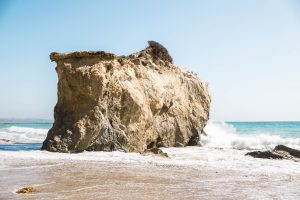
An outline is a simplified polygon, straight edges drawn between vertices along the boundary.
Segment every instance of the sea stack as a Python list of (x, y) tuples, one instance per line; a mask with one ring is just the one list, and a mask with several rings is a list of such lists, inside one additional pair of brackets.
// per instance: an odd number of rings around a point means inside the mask
[(174, 65), (171, 57), (166, 49), (157, 42), (151, 41), (146, 49), (128, 56), (120, 56), (101, 51), (88, 51), (68, 53), (51, 53), (50, 59), (58, 64), (56, 68), (58, 76), (58, 101), (54, 110), (54, 123), (43, 144), (42, 149), (50, 151), (59, 152), (105, 151), (119, 150), (129, 152), (139, 152), (156, 147), (182, 147), (188, 145), (196, 145), (199, 141), (203, 129), (208, 119), (211, 99), (206, 82), (199, 80), (196, 74)]

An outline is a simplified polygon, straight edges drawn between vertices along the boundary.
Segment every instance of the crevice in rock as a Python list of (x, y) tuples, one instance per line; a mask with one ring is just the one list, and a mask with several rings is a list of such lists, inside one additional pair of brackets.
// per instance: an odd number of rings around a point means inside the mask
[(169, 110), (173, 105), (173, 101), (171, 101), (168, 107), (166, 104), (163, 104), (163, 106), (160, 111), (159, 114), (160, 115), (164, 114), (162, 113), (167, 113)]
[(155, 147), (155, 145), (156, 147), (155, 142), (152, 142), (147, 145), (147, 149), (150, 149)]
[(174, 121), (175, 119), (175, 142), (174, 146), (177, 147), (183, 147), (184, 145), (183, 141), (182, 132), (180, 128), (180, 126), (177, 119), (175, 117)]
[(156, 141), (156, 146), (159, 147), (157, 148), (164, 147), (163, 141), (162, 140), (160, 136), (159, 135)]
[(193, 135), (191, 137), (187, 145), (190, 146), (197, 146), (199, 143), (200, 139), (199, 134), (195, 127), (193, 126), (191, 130)]

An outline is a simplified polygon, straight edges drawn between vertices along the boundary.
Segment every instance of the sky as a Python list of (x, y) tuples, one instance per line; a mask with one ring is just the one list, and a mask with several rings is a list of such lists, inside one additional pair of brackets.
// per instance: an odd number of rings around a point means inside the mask
[(121, 55), (127, 55), (145, 48), (148, 40), (154, 40), (163, 44), (169, 51), (176, 65), (181, 66), (197, 73), (200, 78), (208, 82), (212, 98), (211, 119), (221, 121), (300, 121), (300, 1), (294, 0), (226, 0), (153, 0), (149, 1), (133, 0), (120, 1), (116, 0), (91, 0), (87, 1), (71, 0), (54, 0), (50, 1), (30, 0), (0, 0), (0, 118), (34, 118), (53, 119), (53, 111), (57, 98), (57, 76), (55, 70), (55, 63), (50, 62), (49, 55), (52, 51), (65, 52), (84, 50), (102, 50), (111, 52)]

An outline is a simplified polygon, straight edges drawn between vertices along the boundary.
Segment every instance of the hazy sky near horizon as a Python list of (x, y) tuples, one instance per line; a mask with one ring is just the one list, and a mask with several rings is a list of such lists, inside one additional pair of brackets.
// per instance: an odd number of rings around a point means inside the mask
[(184, 0), (158, 0), (146, 1), (136, 0), (122, 1), (112, 0), (108, 1), (94, 0), (87, 1), (65, 0), (44, 1), (34, 0), (0, 0), (0, 118), (38, 118), (53, 119), (53, 109), (57, 99), (56, 93), (57, 78), (55, 70), (55, 63), (50, 63), (49, 54), (54, 51), (65, 52), (80, 50), (103, 50), (122, 55), (138, 51), (146, 47), (148, 40), (155, 40), (167, 47), (176, 64), (196, 72), (201, 79), (208, 81), (213, 102), (211, 112), (211, 118), (215, 120), (229, 121), (290, 120), (300, 120), (300, 1), (294, 0), (253, 0), (249, 1), (231, 0), (226, 1), (218, 0)]

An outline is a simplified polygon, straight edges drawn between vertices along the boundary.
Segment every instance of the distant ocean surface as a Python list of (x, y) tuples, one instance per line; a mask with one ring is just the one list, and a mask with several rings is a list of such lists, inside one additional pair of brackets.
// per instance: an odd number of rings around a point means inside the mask
[[(209, 121), (205, 129), (206, 136), (202, 136), (201, 141), (202, 147), (215, 148), (234, 149), (241, 150), (245, 149), (249, 150), (260, 149), (270, 149), (279, 144), (283, 144), (300, 149), (300, 122), (224, 122)], [(30, 150), (37, 150), (41, 148), (42, 143), (46, 136), (48, 131), (52, 126), (52, 122), (44, 120), (0, 120), (0, 150), (5, 151)]]

